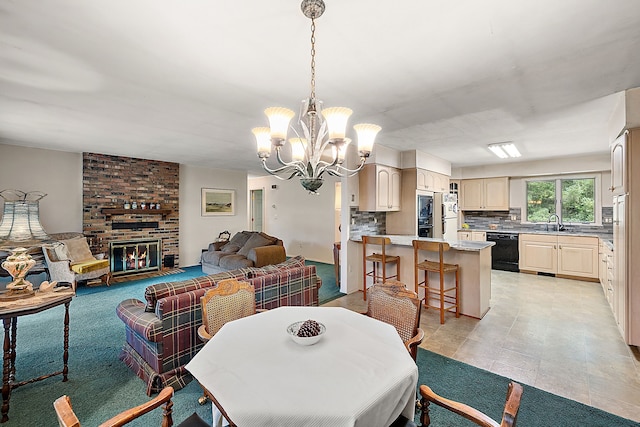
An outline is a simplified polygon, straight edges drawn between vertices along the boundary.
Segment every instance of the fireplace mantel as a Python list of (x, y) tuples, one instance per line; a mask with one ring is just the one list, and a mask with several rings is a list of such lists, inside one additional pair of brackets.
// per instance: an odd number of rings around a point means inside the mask
[(170, 209), (135, 209), (113, 208), (102, 208), (101, 212), (106, 215), (108, 221), (112, 216), (117, 215), (162, 215), (163, 219), (165, 219), (167, 215), (171, 214), (172, 210)]

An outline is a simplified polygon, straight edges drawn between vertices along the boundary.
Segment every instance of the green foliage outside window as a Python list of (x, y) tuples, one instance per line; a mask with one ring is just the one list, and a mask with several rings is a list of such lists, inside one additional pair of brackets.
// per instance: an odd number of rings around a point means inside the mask
[[(591, 223), (595, 222), (595, 179), (591, 178), (584, 179), (570, 179), (558, 180), (560, 184), (560, 194), (556, 195), (557, 180), (528, 181), (526, 185), (527, 197), (527, 222), (548, 222), (550, 215), (557, 213), (557, 209), (561, 209), (560, 220), (564, 223)], [(560, 202), (558, 208), (556, 201)]]
[(556, 200), (555, 189), (555, 181), (529, 181), (527, 184), (527, 221), (532, 222), (547, 222), (550, 215), (555, 213), (555, 204)]
[(569, 180), (562, 180), (562, 222), (573, 222), (590, 223), (595, 221), (595, 179), (571, 179)]

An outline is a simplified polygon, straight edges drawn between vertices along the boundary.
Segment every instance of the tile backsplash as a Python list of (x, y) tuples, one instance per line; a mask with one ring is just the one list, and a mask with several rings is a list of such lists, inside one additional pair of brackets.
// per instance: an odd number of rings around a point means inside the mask
[(370, 212), (358, 211), (357, 208), (351, 208), (350, 213), (351, 220), (350, 231), (350, 238), (358, 238), (364, 235), (382, 235), (386, 234), (386, 212)]
[[(498, 230), (539, 230), (544, 229), (546, 224), (533, 224), (521, 223), (521, 208), (511, 208), (508, 212), (496, 211), (464, 211), (463, 221), (469, 225), (470, 229), (489, 229), (490, 225), (495, 224)], [(605, 234), (609, 234), (613, 232), (613, 222), (612, 224), (613, 211), (613, 207), (602, 207), (602, 226), (578, 224), (565, 224), (566, 228), (577, 232)]]

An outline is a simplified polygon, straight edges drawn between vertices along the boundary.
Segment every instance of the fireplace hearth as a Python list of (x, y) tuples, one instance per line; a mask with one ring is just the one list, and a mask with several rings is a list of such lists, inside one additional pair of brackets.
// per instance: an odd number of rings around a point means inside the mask
[(109, 248), (111, 271), (114, 276), (132, 274), (153, 271), (157, 271), (161, 269), (161, 262), (162, 244), (160, 239), (145, 239), (143, 240), (134, 240), (110, 242)]

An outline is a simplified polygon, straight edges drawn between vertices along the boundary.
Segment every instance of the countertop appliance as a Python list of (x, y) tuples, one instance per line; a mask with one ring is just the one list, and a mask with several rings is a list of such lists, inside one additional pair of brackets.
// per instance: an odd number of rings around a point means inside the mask
[(457, 194), (453, 193), (441, 193), (442, 201), (442, 215), (443, 237), (446, 240), (457, 240), (458, 220), (458, 201)]
[(418, 236), (433, 238), (434, 236), (433, 224), (434, 214), (433, 210), (434, 202), (433, 194), (417, 194)]
[(487, 232), (486, 237), (487, 241), (495, 242), (495, 244), (492, 248), (492, 269), (516, 272), (519, 272), (519, 235), (514, 233)]

